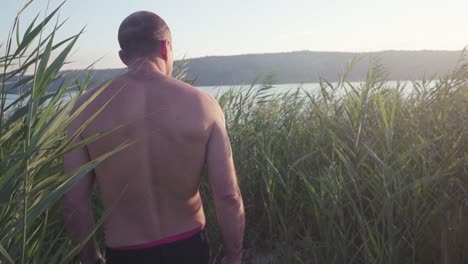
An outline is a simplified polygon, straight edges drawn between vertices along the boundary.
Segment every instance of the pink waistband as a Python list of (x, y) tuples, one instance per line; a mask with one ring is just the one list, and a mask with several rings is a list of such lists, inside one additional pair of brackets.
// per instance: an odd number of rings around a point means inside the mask
[(143, 249), (161, 245), (170, 243), (189, 238), (197, 234), (203, 230), (205, 226), (201, 226), (197, 228), (190, 231), (189, 231), (165, 238), (151, 242), (136, 245), (119, 247), (111, 248), (114, 250), (128, 250)]

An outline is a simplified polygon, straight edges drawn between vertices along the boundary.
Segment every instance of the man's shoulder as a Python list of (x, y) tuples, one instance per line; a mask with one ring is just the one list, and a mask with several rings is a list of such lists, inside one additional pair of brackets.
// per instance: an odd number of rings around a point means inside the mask
[(172, 86), (174, 86), (170, 88), (174, 88), (178, 90), (192, 99), (199, 102), (203, 104), (207, 104), (208, 106), (213, 104), (217, 104), (216, 98), (207, 92), (195, 87), (194, 86), (174, 78), (170, 78), (169, 80), (168, 78), (168, 83)]
[(112, 84), (113, 80), (106, 80), (108, 81), (103, 81), (93, 86), (85, 91), (80, 95), (78, 96), (76, 105), (81, 105), (86, 102), (93, 97), (97, 97), (102, 91)]
[(103, 81), (99, 83), (94, 85), (90, 88), (85, 91), (77, 97), (71, 112), (73, 113), (79, 109), (80, 114), (77, 116), (79, 117), (77, 121), (79, 121), (79, 119), (86, 118), (93, 113), (109, 100), (111, 96), (108, 92), (112, 90), (118, 90), (111, 88), (116, 86), (116, 82), (118, 83), (122, 83), (122, 79), (121, 81), (118, 77), (112, 79)]

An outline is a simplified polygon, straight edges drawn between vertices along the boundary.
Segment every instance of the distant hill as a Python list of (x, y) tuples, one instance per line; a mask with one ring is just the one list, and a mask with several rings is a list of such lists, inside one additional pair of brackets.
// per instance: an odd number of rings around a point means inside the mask
[[(216, 56), (188, 59), (187, 64), (187, 78), (196, 80), (196, 86), (212, 86), (250, 84), (258, 76), (270, 73), (274, 74), (274, 80), (279, 83), (299, 83), (318, 82), (321, 78), (331, 81), (337, 81), (340, 73), (344, 72), (353, 58), (363, 57), (361, 62), (355, 66), (348, 77), (348, 81), (357, 81), (364, 80), (370, 64), (377, 59), (386, 70), (387, 80), (416, 80), (425, 78), (442, 76), (455, 68), (463, 51), (387, 51), (367, 53), (298, 51), (298, 52), (239, 55), (233, 56)], [(124, 69), (101, 69), (94, 72), (93, 79), (98, 80), (112, 77), (124, 71)], [(77, 70), (71, 73), (79, 73), (81, 81), (85, 78), (85, 74)], [(180, 60), (176, 64), (181, 64)]]
[(296, 52), (231, 56), (204, 57), (189, 60), (187, 73), (190, 78), (197, 78), (197, 85), (220, 85), (247, 84), (260, 75), (271, 72), (275, 74), (275, 80), (280, 83), (298, 83), (317, 82), (321, 77), (330, 81), (338, 81), (339, 73), (343, 72), (354, 58), (364, 56), (361, 62), (357, 64), (349, 76), (349, 81), (359, 81), (365, 79), (371, 61), (378, 59), (379, 63), (387, 69), (387, 78), (391, 80), (412, 80), (431, 77), (434, 73), (438, 76), (443, 75), (454, 69), (461, 56), (461, 51), (388, 51), (369, 53), (323, 52), (300, 51)]

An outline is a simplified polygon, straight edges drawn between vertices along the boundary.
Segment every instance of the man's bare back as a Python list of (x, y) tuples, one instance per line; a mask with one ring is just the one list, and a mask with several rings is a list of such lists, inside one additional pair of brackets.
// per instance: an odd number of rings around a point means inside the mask
[[(111, 151), (126, 142), (133, 141), (131, 145), (107, 159), (86, 175), (68, 191), (64, 198), (65, 223), (71, 238), (75, 243), (82, 241), (95, 226), (89, 199), (94, 181), (98, 183), (105, 210), (111, 210), (104, 223), (106, 243), (110, 250), (159, 243), (168, 239), (187, 241), (179, 235), (188, 231), (199, 230), (206, 224), (199, 189), (202, 172), (206, 167), (215, 203), (218, 222), (223, 238), (225, 258), (222, 263), (240, 263), (242, 256), (242, 245), (244, 225), (244, 214), (242, 200), (236, 179), (231, 150), (222, 110), (214, 98), (206, 93), (171, 77), (173, 65), (172, 38), (167, 24), (156, 14), (144, 10), (132, 14), (123, 21), (119, 29), (119, 43), (122, 49), (119, 53), (123, 63), (128, 66), (128, 72), (112, 81), (109, 86), (93, 88), (78, 99), (77, 106), (82, 105), (98, 91), (102, 91), (69, 126), (68, 136), (73, 135), (91, 116), (96, 117), (81, 133), (76, 143), (99, 133), (117, 129), (111, 133), (65, 156), (65, 171), (69, 172)], [(95, 263), (100, 254), (93, 237), (82, 250), (80, 258), (83, 263)], [(145, 260), (138, 263), (153, 263), (155, 255), (135, 251), (119, 255), (119, 262), (108, 260), (112, 263), (135, 263), (134, 256), (142, 256)], [(193, 249), (194, 258), (190, 258), (190, 263), (206, 263), (210, 260)], [(160, 248), (152, 247), (156, 255), (161, 253)], [(209, 256), (209, 246), (204, 245), (204, 250)], [(175, 263), (170, 257), (164, 263)], [(171, 254), (176, 257), (184, 252)], [(123, 255), (130, 260), (121, 260)]]
[[(198, 189), (205, 159), (206, 148), (212, 127), (216, 121), (216, 116), (221, 114), (213, 100), (207, 95), (183, 83), (159, 75), (150, 80), (143, 80), (124, 75), (113, 82), (87, 111), (94, 113), (111, 95), (123, 87), (99, 116), (82, 134), (85, 138), (122, 125), (124, 126), (103, 139), (88, 145), (90, 159), (96, 158), (128, 140), (136, 140), (133, 144), (125, 150), (111, 157), (95, 170), (105, 208), (110, 208), (122, 196), (105, 223), (107, 245), (111, 247), (127, 246), (156, 240), (205, 225), (202, 205)], [(226, 158), (230, 158), (229, 149), (219, 151), (225, 151)]]
[[(238, 190), (229, 142), (225, 128), (223, 113), (216, 101), (213, 97), (184, 83), (158, 73), (148, 74), (128, 73), (113, 81), (85, 110), (74, 123), (73, 130), (95, 113), (115, 94), (106, 107), (82, 133), (82, 138), (87, 138), (96, 134), (121, 126), (119, 129), (87, 146), (88, 158), (93, 160), (130, 140), (135, 142), (129, 147), (110, 157), (95, 169), (95, 175), (105, 208), (112, 210), (104, 224), (107, 247), (118, 247), (142, 244), (161, 239), (206, 225), (199, 191), (200, 177), (206, 164), (209, 174), (209, 181), (218, 200), (227, 202), (228, 206), (233, 206), (232, 201), (241, 196)], [(70, 193), (68, 197), (79, 197), (72, 192), (82, 192), (80, 185), (88, 187), (93, 179), (93, 174), (84, 178)], [(74, 163), (82, 163), (79, 153), (66, 158), (66, 166), (75, 167)], [(85, 100), (100, 88), (96, 87), (80, 99)], [(227, 236), (240, 230), (225, 231)], [(224, 208), (220, 208), (218, 215), (222, 217)], [(68, 204), (76, 205), (73, 201)]]

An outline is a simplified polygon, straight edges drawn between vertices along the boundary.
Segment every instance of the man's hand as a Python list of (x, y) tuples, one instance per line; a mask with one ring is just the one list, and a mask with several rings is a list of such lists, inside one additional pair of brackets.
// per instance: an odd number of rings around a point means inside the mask
[(84, 261), (82, 258), (80, 264), (106, 264), (106, 262), (104, 258), (99, 254), (98, 254), (96, 258), (89, 259), (85, 259)]
[(104, 258), (103, 258), (99, 252), (95, 252), (97, 253), (92, 255), (94, 256), (84, 256), (83, 253), (80, 257), (80, 264), (104, 264), (106, 263)]

